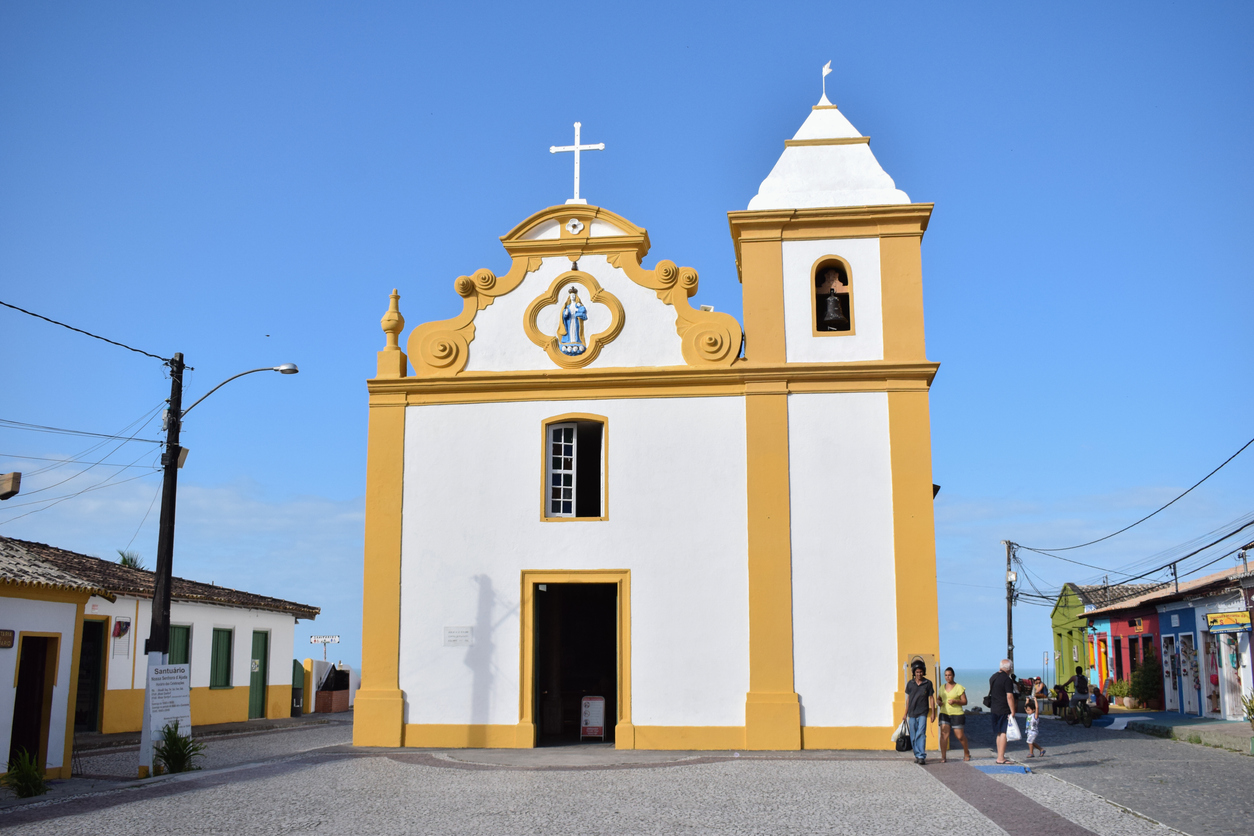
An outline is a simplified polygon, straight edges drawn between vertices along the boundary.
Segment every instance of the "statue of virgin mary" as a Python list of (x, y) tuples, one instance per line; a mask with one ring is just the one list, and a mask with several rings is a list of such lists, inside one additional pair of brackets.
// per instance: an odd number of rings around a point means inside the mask
[(563, 307), (561, 314), (561, 323), (558, 328), (559, 348), (566, 355), (580, 355), (586, 350), (586, 342), (584, 336), (584, 323), (587, 318), (586, 308), (580, 300), (576, 288), (572, 286), (569, 290), (567, 300)]

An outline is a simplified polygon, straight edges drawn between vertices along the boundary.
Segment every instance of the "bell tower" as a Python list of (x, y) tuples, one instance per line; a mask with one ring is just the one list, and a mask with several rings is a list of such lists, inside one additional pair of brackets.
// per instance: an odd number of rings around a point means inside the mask
[[(868, 727), (899, 723), (904, 709), (905, 663), (914, 656), (937, 657), (938, 635), (928, 391), (937, 366), (925, 356), (920, 247), (933, 205), (913, 203), (876, 161), (869, 142), (824, 95), (791, 139), (745, 211), (728, 213), (743, 298), (746, 368), (772, 373), (746, 385), (750, 607), (750, 689), (746, 701), (746, 743), (750, 749), (861, 747), (860, 728), (868, 728), (865, 746), (879, 748)], [(883, 694), (881, 706), (861, 719), (819, 705), (822, 691), (836, 686), (828, 643), (834, 640), (863, 606), (869, 619), (883, 623), (888, 635), (872, 652), (846, 654), (850, 665), (874, 664), (866, 695)], [(816, 519), (841, 520), (849, 533), (833, 548), (808, 534)], [(836, 600), (847, 612), (829, 616)]]

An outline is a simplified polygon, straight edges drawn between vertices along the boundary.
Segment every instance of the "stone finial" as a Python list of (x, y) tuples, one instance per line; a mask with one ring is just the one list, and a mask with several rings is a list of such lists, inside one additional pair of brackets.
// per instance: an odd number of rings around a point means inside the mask
[(407, 357), (399, 348), (399, 335), (404, 328), (405, 320), (399, 310), (399, 294), (397, 289), (393, 289), (388, 310), (381, 319), (381, 328), (385, 332), (387, 341), (385, 348), (378, 353), (378, 378), (398, 378), (405, 377), (407, 373)]
[(381, 327), (387, 336), (387, 350), (399, 350), (398, 338), (404, 327), (405, 321), (399, 310), (399, 294), (397, 289), (393, 289), (390, 298), (389, 308), (381, 320)]

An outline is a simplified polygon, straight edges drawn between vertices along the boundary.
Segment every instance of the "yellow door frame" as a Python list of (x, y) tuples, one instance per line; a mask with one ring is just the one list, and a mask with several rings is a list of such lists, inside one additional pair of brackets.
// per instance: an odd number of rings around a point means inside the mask
[(536, 744), (535, 699), (535, 657), (536, 652), (534, 591), (537, 584), (610, 583), (617, 585), (617, 714), (615, 732), (615, 744), (617, 749), (635, 749), (635, 731), (631, 718), (631, 639), (630, 570), (574, 570), (570, 571), (526, 570), (521, 571), (519, 715), (515, 744), (519, 748), (533, 748)]

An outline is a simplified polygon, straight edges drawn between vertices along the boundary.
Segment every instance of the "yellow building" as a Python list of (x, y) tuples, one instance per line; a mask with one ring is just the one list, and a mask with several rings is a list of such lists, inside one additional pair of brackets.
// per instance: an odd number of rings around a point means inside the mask
[(928, 391), (938, 366), (925, 357), (920, 246), (933, 206), (911, 202), (877, 163), (866, 139), (825, 98), (811, 110), (746, 210), (727, 214), (744, 302), (744, 320), (689, 303), (698, 290), (698, 271), (666, 259), (644, 267), (652, 243), (645, 229), (609, 210), (576, 200), (537, 211), (503, 236), (504, 270), (480, 269), (450, 282), (463, 304), (459, 316), (414, 327), (401, 351), (403, 320), (397, 292), (381, 324), (387, 339), (370, 382), (362, 688), (356, 698), (354, 740), (358, 745), (532, 747), (540, 741), (605, 736), (620, 748), (705, 749), (884, 748), (903, 714), (908, 663), (922, 657), (934, 671), (938, 642)]

